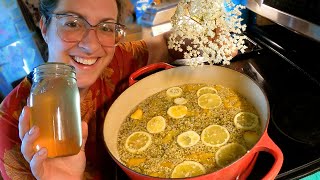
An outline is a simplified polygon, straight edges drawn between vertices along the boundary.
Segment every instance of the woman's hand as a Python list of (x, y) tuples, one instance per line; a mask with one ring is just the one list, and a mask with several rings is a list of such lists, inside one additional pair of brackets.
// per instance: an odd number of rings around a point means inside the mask
[(30, 163), (30, 167), (33, 174), (37, 179), (82, 179), (84, 172), (86, 164), (85, 149), (85, 145), (88, 134), (88, 130), (87, 123), (82, 122), (82, 146), (80, 152), (76, 155), (66, 157), (48, 158), (47, 155), (47, 148), (42, 148), (36, 152), (33, 149), (33, 143), (40, 135), (38, 127), (34, 126), (30, 128), (30, 107), (25, 106), (22, 113), (19, 118), (19, 136), (22, 142), (21, 151), (25, 159)]

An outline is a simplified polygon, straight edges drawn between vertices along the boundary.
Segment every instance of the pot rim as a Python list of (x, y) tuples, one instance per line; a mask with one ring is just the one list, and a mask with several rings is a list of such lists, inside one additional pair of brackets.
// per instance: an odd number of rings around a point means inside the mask
[[(214, 68), (221, 69), (224, 71), (229, 71), (229, 73), (234, 73), (241, 77), (242, 78), (246, 79), (255, 86), (260, 92), (264, 101), (266, 106), (267, 114), (264, 120), (261, 118), (261, 114), (259, 114), (259, 116), (261, 120), (260, 121), (264, 121), (265, 123), (262, 128), (260, 137), (256, 144), (250, 149), (247, 151), (248, 152), (236, 161), (221, 169), (217, 171), (198, 176), (194, 177), (186, 178), (176, 178), (179, 179), (190, 179), (202, 176), (201, 177), (214, 174), (224, 169), (229, 167), (245, 158), (251, 154), (256, 153), (256, 151), (252, 151), (255, 147), (260, 146), (262, 140), (262, 136), (266, 135), (267, 136), (268, 136), (267, 132), (269, 121), (270, 123), (270, 107), (268, 99), (264, 90), (260, 87), (258, 83), (253, 80), (252, 78), (245, 74), (226, 67), (211, 65), (204, 65), (205, 68), (209, 68), (213, 67)], [(119, 101), (120, 101), (122, 96), (126, 93), (131, 93), (129, 92), (134, 90), (131, 90), (140, 86), (145, 82), (154, 79), (162, 73), (167, 73), (171, 71), (173, 72), (182, 69), (186, 69), (191, 70), (189, 69), (194, 67), (184, 66), (181, 66), (170, 69), (167, 69), (163, 71), (157, 72), (146, 77), (137, 82), (124, 91), (115, 101), (112, 105), (108, 111), (106, 118), (106, 122), (110, 111), (112, 111), (112, 106)], [(140, 176), (157, 179), (161, 180), (162, 179), (169, 179), (167, 178), (159, 178), (139, 173), (133, 170), (128, 167), (117, 157), (111, 151), (108, 143), (106, 142), (105, 142), (108, 152), (111, 156), (117, 163), (122, 165), (121, 168), (124, 168)], [(169, 85), (168, 87), (164, 87), (160, 90), (152, 93), (154, 94), (160, 91), (169, 87), (171, 87)], [(140, 101), (136, 104), (131, 106), (134, 107), (140, 103), (142, 101)], [(184, 84), (188, 84), (187, 83), (184, 83), (180, 84), (176, 84), (176, 86)], [(105, 133), (105, 129), (104, 132), (104, 137), (106, 140)], [(103, 128), (106, 129), (106, 123)], [(255, 108), (258, 108), (255, 106), (254, 104)]]

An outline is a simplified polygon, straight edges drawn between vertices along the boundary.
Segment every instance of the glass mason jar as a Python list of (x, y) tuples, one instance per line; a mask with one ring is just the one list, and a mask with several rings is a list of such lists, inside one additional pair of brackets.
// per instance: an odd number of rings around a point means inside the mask
[(34, 125), (38, 126), (40, 130), (40, 137), (35, 141), (34, 146), (35, 151), (37, 151), (42, 147), (46, 147), (48, 150), (48, 157), (54, 158), (52, 157), (67, 156), (77, 154), (80, 150), (82, 143), (81, 121), (80, 104), (80, 97), (78, 88), (76, 82), (75, 70), (73, 66), (68, 65), (61, 63), (47, 63), (36, 67), (33, 71), (33, 82), (28, 103), (31, 108), (31, 113), (30, 128)]

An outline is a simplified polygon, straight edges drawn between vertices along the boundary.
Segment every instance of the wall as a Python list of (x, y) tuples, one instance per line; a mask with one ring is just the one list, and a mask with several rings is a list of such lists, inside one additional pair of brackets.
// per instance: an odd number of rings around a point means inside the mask
[(20, 7), (16, 0), (0, 0), (0, 10), (1, 14), (0, 19), (0, 97), (8, 94), (12, 89), (16, 83), (18, 81), (29, 73), (36, 66), (44, 62), (41, 55), (37, 44), (40, 40), (40, 38), (36, 32), (29, 26), (25, 20)]

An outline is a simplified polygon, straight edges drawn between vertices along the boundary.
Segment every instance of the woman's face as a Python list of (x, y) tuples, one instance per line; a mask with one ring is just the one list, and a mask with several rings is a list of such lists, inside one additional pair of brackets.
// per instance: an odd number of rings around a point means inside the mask
[[(42, 33), (48, 45), (49, 57), (48, 62), (62, 62), (74, 66), (77, 74), (77, 84), (80, 89), (86, 89), (92, 85), (96, 80), (105, 67), (109, 64), (113, 57), (114, 53), (114, 47), (106, 47), (101, 45), (94, 30), (89, 30), (80, 42), (67, 42), (62, 40), (57, 33), (57, 18), (52, 18), (50, 23), (47, 28), (42, 23), (41, 27)], [(116, 0), (60, 0), (54, 12), (56, 14), (64, 14), (69, 13), (81, 16), (84, 19), (89, 23), (94, 26), (102, 21), (109, 20), (115, 22), (118, 14)]]

